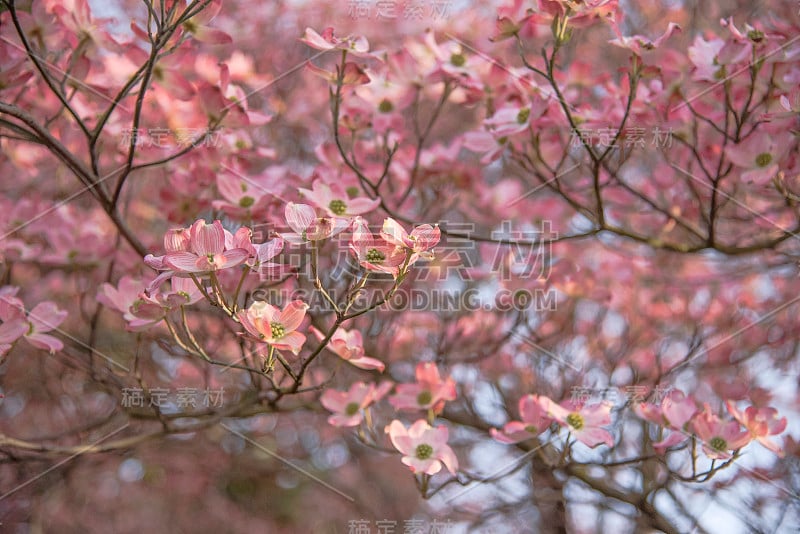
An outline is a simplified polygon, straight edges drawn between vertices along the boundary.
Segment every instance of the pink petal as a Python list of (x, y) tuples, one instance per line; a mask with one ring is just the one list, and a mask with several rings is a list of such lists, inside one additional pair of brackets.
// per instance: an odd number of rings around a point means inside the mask
[(288, 224), (296, 233), (301, 234), (309, 227), (316, 218), (316, 213), (313, 207), (306, 204), (298, 204), (290, 202), (287, 205), (285, 209), (285, 217)]
[(379, 207), (381, 202), (380, 197), (373, 200), (361, 197), (363, 198), (357, 198), (347, 201), (347, 215), (358, 215), (373, 211)]
[(164, 264), (175, 271), (187, 273), (197, 273), (206, 271), (206, 269), (197, 266), (197, 260), (199, 259), (197, 255), (189, 252), (178, 252), (174, 253), (171, 253), (164, 256)]
[(372, 358), (364, 356), (365, 357), (346, 359), (350, 364), (361, 369), (370, 370), (377, 370), (383, 372), (385, 368), (385, 364), (379, 360)]
[(220, 254), (224, 251), (225, 239), (225, 233), (220, 221), (216, 220), (210, 225), (202, 220), (198, 220), (193, 225), (191, 229), (191, 241), (194, 252), (200, 256), (215, 255)]
[(41, 302), (29, 312), (29, 318), (36, 332), (47, 332), (59, 326), (66, 318), (69, 313), (65, 310), (59, 310), (56, 304), (51, 302)]
[(286, 305), (284, 309), (281, 313), (279, 321), (287, 331), (294, 331), (299, 327), (303, 320), (309, 306), (301, 300), (294, 300)]
[(294, 331), (288, 333), (277, 342), (273, 344), (277, 349), (290, 350), (293, 354), (297, 355), (300, 351), (306, 340), (306, 336), (299, 332)]
[(52, 353), (63, 349), (63, 343), (58, 339), (50, 335), (34, 333), (34, 334), (25, 337), (25, 339), (34, 346), (41, 349), (48, 350)]

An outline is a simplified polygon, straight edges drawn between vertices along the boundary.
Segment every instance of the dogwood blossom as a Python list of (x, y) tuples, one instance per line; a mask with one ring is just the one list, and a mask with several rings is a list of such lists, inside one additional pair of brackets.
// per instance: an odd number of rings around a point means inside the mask
[(398, 420), (393, 420), (385, 429), (394, 447), (404, 455), (401, 461), (410, 468), (413, 473), (423, 473), (429, 475), (438, 474), (443, 464), (452, 475), (458, 470), (458, 459), (447, 443), (450, 435), (446, 426), (432, 427), (424, 420), (420, 419), (407, 428)]
[(278, 350), (288, 350), (295, 354), (299, 353), (306, 340), (306, 336), (297, 330), (305, 317), (308, 305), (298, 299), (288, 303), (282, 310), (264, 301), (256, 301), (246, 310), (240, 312), (236, 315), (246, 330), (260, 342), (268, 344)]

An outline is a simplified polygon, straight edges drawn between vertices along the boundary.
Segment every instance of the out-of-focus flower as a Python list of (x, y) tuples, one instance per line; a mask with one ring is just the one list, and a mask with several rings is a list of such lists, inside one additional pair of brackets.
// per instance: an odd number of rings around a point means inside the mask
[(692, 426), (697, 436), (702, 442), (702, 448), (708, 457), (714, 459), (728, 459), (732, 456), (730, 451), (740, 449), (749, 443), (752, 438), (750, 432), (742, 429), (738, 421), (724, 421), (712, 413), (710, 406), (706, 404), (704, 410), (692, 420)]
[(779, 445), (768, 439), (769, 436), (780, 434), (786, 429), (787, 423), (787, 417), (779, 418), (777, 410), (771, 407), (761, 408), (750, 406), (742, 412), (738, 410), (733, 402), (727, 401), (726, 405), (732, 416), (747, 429), (751, 437), (760, 443), (765, 447), (774, 452), (780, 457), (784, 457), (784, 452)]
[(511, 444), (520, 442), (537, 436), (547, 429), (553, 420), (548, 416), (546, 406), (540, 401), (540, 397), (536, 395), (526, 395), (519, 400), (519, 409), (521, 421), (512, 421), (507, 423), (502, 430), (491, 428), (490, 433), (494, 439), (503, 443)]
[(349, 427), (359, 425), (364, 417), (364, 410), (371, 404), (381, 399), (392, 386), (392, 382), (385, 382), (377, 387), (373, 384), (367, 384), (363, 382), (356, 382), (346, 391), (341, 391), (329, 389), (324, 392), (320, 400), (323, 406), (334, 414), (327, 419), (330, 425)]
[[(367, 370), (371, 370), (375, 369), (381, 372), (385, 369), (384, 363), (377, 359), (365, 356), (363, 345), (363, 341), (361, 333), (356, 329), (348, 331), (340, 327), (333, 335), (326, 347), (347, 362), (356, 367)], [(324, 339), (325, 335), (316, 328), (311, 327), (310, 331), (321, 341)]]
[(612, 435), (602, 427), (611, 423), (611, 403), (603, 402), (592, 405), (580, 406), (570, 402), (567, 403), (568, 407), (559, 405), (547, 397), (540, 397), (542, 403), (546, 408), (547, 413), (561, 425), (567, 428), (579, 441), (592, 448), (604, 443), (611, 448), (615, 443)]
[(389, 401), (396, 410), (431, 410), (435, 413), (441, 412), (446, 401), (454, 400), (457, 396), (455, 382), (452, 378), (442, 379), (435, 364), (430, 362), (424, 362), (417, 365), (415, 372), (417, 382), (410, 384), (398, 384), (396, 388), (396, 394), (390, 397)]

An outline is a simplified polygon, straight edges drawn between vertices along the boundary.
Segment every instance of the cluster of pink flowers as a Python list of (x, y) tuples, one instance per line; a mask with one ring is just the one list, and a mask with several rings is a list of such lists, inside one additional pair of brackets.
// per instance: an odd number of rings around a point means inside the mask
[(33, 309), (27, 311), (22, 301), (16, 296), (20, 288), (11, 286), (0, 287), (0, 341), (0, 358), (4, 357), (13, 347), (17, 340), (24, 338), (27, 342), (37, 348), (50, 351), (52, 353), (63, 349), (62, 341), (47, 333), (57, 328), (66, 318), (68, 314), (66, 310), (60, 310), (55, 303), (47, 301), (38, 303)]
[[(694, 435), (699, 440), (706, 455), (713, 459), (729, 459), (735, 451), (756, 440), (780, 456), (784, 453), (768, 436), (779, 434), (786, 428), (787, 421), (785, 417), (779, 418), (775, 408), (763, 408), (749, 407), (743, 412), (739, 411), (732, 401), (725, 403), (733, 419), (724, 419), (712, 412), (708, 403), (700, 411), (695, 400), (678, 390), (674, 390), (657, 405), (643, 402), (633, 404), (633, 410), (638, 416), (655, 424), (666, 432), (661, 439), (653, 444), (655, 450), (662, 454), (671, 448), (683, 444)], [(491, 429), (491, 435), (498, 441), (509, 444), (521, 442), (535, 437), (550, 429), (553, 422), (567, 429), (579, 441), (590, 447), (604, 444), (610, 447), (614, 446), (614, 439), (610, 432), (604, 428), (611, 424), (611, 402), (583, 405), (569, 400), (558, 404), (545, 396), (527, 395), (518, 401), (521, 420), (508, 422), (502, 429)]]
[[(389, 397), (389, 402), (396, 411), (428, 411), (429, 421), (418, 419), (409, 428), (399, 420), (393, 420), (384, 429), (396, 449), (403, 454), (402, 461), (414, 473), (433, 475), (440, 471), (443, 464), (453, 475), (458, 469), (458, 459), (448, 444), (449, 430), (444, 426), (432, 426), (434, 415), (441, 412), (445, 403), (456, 399), (455, 381), (450, 377), (442, 378), (436, 365), (430, 362), (418, 363), (415, 371), (416, 383), (395, 385), (395, 394)], [(334, 414), (327, 420), (333, 426), (356, 426), (362, 423), (366, 411), (370, 405), (380, 400), (389, 393), (393, 386), (392, 382), (386, 381), (377, 386), (360, 382), (353, 384), (348, 391), (326, 390), (321, 399), (322, 404)]]
[(771, 407), (759, 408), (751, 405), (742, 412), (738, 409), (733, 401), (726, 401), (725, 405), (732, 419), (720, 417), (706, 402), (700, 410), (696, 401), (679, 390), (675, 390), (663, 399), (660, 405), (641, 403), (633, 407), (637, 415), (667, 430), (666, 437), (653, 445), (656, 450), (664, 454), (668, 448), (684, 443), (694, 435), (701, 441), (703, 450), (708, 457), (714, 459), (729, 459), (732, 455), (731, 451), (738, 450), (755, 440), (780, 456), (784, 455), (780, 447), (767, 437), (783, 433), (787, 424), (787, 418), (778, 416), (778, 411)]
[(506, 424), (502, 430), (491, 429), (490, 433), (498, 441), (509, 444), (516, 443), (535, 437), (547, 430), (553, 422), (566, 429), (580, 442), (592, 448), (602, 444), (612, 447), (615, 443), (612, 434), (604, 428), (611, 423), (611, 403), (603, 402), (586, 405), (569, 400), (559, 404), (545, 396), (527, 395), (519, 400), (520, 421), (512, 421)]

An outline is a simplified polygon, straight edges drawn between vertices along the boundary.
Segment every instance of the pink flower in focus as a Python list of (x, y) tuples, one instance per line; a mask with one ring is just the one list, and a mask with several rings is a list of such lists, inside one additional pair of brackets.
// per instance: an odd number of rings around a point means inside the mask
[(494, 439), (502, 443), (513, 444), (535, 437), (540, 434), (550, 426), (552, 419), (547, 415), (546, 407), (541, 401), (539, 396), (535, 395), (526, 395), (519, 400), (519, 410), (522, 421), (512, 421), (506, 424), (501, 431), (492, 427), (490, 433)]
[(409, 264), (414, 263), (419, 256), (429, 260), (433, 255), (428, 251), (440, 242), (441, 232), (438, 226), (432, 226), (428, 224), (418, 226), (409, 234), (398, 222), (391, 218), (386, 218), (382, 227), (381, 236), (386, 242), (406, 250), (413, 252), (412, 258)]
[(580, 407), (568, 401), (568, 407), (560, 406), (547, 397), (541, 396), (540, 401), (545, 408), (547, 413), (561, 425), (566, 427), (579, 441), (592, 448), (604, 443), (611, 448), (614, 444), (614, 439), (610, 432), (600, 427), (611, 424), (611, 403), (603, 402), (597, 404)]
[(349, 246), (361, 266), (370, 271), (389, 273), (397, 277), (400, 266), (404, 263), (406, 255), (401, 248), (389, 243), (381, 237), (374, 236), (363, 219), (357, 217), (354, 222), (353, 234)]
[(447, 427), (432, 427), (424, 420), (420, 419), (407, 429), (399, 420), (392, 421), (385, 429), (389, 436), (394, 447), (404, 455), (401, 461), (411, 468), (412, 473), (421, 473), (432, 475), (440, 471), (443, 463), (451, 474), (455, 474), (458, 467), (458, 460), (451, 448), (447, 444), (449, 436)]
[(710, 459), (728, 459), (733, 455), (728, 451), (740, 449), (752, 440), (750, 432), (742, 430), (738, 421), (723, 421), (717, 416), (711, 412), (710, 406), (706, 404), (705, 409), (691, 421), (695, 432), (702, 443), (703, 450)]
[[(384, 363), (379, 360), (365, 356), (361, 332), (355, 329), (348, 331), (340, 327), (332, 336), (326, 348), (327, 348), (352, 365), (359, 368), (367, 370), (371, 370), (375, 369), (381, 372), (385, 369)], [(325, 338), (324, 334), (312, 326), (310, 331), (321, 341)]]
[(452, 378), (442, 379), (435, 364), (428, 362), (424, 362), (417, 365), (415, 372), (417, 382), (412, 384), (400, 384), (396, 386), (397, 393), (389, 398), (390, 403), (396, 410), (433, 410), (435, 414), (441, 412), (446, 401), (454, 400), (457, 396), (455, 382)]
[(334, 414), (327, 419), (330, 425), (350, 427), (359, 425), (364, 417), (364, 409), (382, 397), (391, 386), (391, 382), (385, 382), (378, 387), (373, 384), (366, 384), (362, 382), (357, 382), (352, 385), (347, 392), (329, 389), (324, 392), (320, 399), (322, 405)]
[(306, 340), (306, 335), (296, 331), (304, 319), (308, 305), (298, 299), (287, 304), (282, 310), (263, 301), (256, 301), (248, 309), (237, 314), (240, 321), (247, 331), (262, 343), (266, 343), (278, 350), (290, 350), (295, 355), (299, 353)]
[[(169, 268), (181, 273), (199, 273), (216, 271), (222, 269), (235, 267), (246, 261), (249, 255), (248, 250), (241, 248), (226, 249), (226, 234), (220, 221), (216, 220), (212, 224), (208, 224), (203, 220), (199, 220), (194, 223), (189, 231), (189, 237), (188, 250), (169, 252), (163, 257), (163, 264)], [(178, 239), (181, 246), (185, 246), (185, 236), (176, 234), (172, 237)]]
[(733, 417), (747, 429), (751, 437), (768, 449), (774, 452), (780, 457), (784, 457), (784, 452), (780, 446), (768, 439), (768, 436), (780, 434), (786, 429), (787, 423), (787, 417), (778, 418), (778, 411), (770, 407), (757, 409), (754, 405), (746, 408), (744, 412), (740, 412), (732, 401), (727, 401), (726, 404), (729, 411)]

